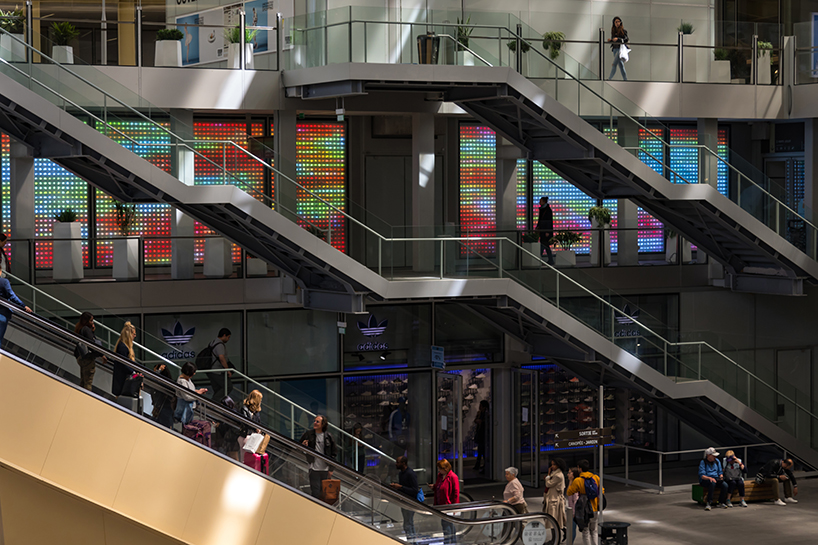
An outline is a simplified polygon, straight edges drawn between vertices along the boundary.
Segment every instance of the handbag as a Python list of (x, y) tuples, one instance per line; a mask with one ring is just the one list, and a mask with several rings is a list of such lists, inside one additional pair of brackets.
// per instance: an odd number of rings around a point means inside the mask
[(143, 387), (143, 375), (139, 373), (132, 373), (130, 377), (125, 382), (122, 389), (121, 396), (138, 397)]
[(268, 434), (264, 434), (261, 442), (255, 452), (257, 454), (261, 455), (265, 453), (268, 446), (270, 440), (270, 436)]
[(322, 481), (322, 498), (325, 503), (332, 505), (338, 501), (340, 490), (341, 481), (337, 479), (326, 479)]
[(630, 49), (624, 44), (622, 44), (619, 49), (619, 56), (623, 61), (624, 62), (628, 62)]
[(77, 343), (75, 347), (73, 355), (77, 359), (84, 359), (89, 355), (90, 351), (88, 347), (85, 343)]
[[(254, 433), (246, 437), (243, 447), (243, 451), (253, 453), (257, 453), (264, 439), (263, 435), (259, 433)], [(267, 438), (269, 443), (269, 436), (268, 438)]]
[(755, 477), (755, 482), (757, 485), (761, 485), (765, 482), (766, 478), (766, 477), (763, 473), (759, 472)]

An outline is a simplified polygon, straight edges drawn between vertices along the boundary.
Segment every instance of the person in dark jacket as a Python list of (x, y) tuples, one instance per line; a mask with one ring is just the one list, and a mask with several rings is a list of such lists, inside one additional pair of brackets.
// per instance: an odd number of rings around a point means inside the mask
[[(135, 362), (135, 354), (133, 349), (133, 345), (136, 334), (136, 330), (129, 320), (124, 325), (119, 338), (115, 346), (115, 352), (124, 359)], [(113, 366), (112, 389), (112, 395), (117, 396), (122, 395), (123, 388), (127, 380), (132, 375), (132, 370), (125, 364), (114, 360)]]
[(82, 313), (74, 331), (78, 335), (86, 339), (89, 342), (78, 344), (75, 352), (75, 356), (80, 369), (80, 386), (88, 390), (92, 390), (93, 380), (96, 368), (96, 360), (99, 356), (105, 364), (108, 359), (100, 352), (96, 348), (98, 344), (95, 335), (95, 329), (94, 316), (88, 311)]
[(547, 260), (550, 265), (555, 264), (553, 253), (550, 244), (551, 239), (553, 236), (553, 213), (551, 208), (548, 204), (548, 197), (545, 196), (540, 199), (540, 205), (537, 225), (535, 229), (539, 233), (541, 246), (541, 254), (546, 251), (547, 255)]
[(619, 67), (624, 81), (628, 79), (625, 69), (624, 60), (620, 55), (620, 50), (623, 45), (629, 43), (628, 34), (624, 27), (621, 18), (617, 16), (612, 19), (611, 39), (607, 40), (611, 43), (611, 48), (613, 52), (613, 62), (611, 72), (609, 76), (609, 80), (613, 79), (615, 75), (617, 67)]
[[(259, 390), (253, 390), (247, 395), (242, 404), (241, 409), (241, 415), (245, 418), (261, 426), (261, 407), (263, 396)], [(237, 440), (239, 448), (239, 454), (243, 457), (243, 448), (247, 438), (251, 434), (260, 432), (260, 428), (251, 428), (247, 426), (242, 426), (241, 432)]]
[[(776, 490), (777, 496), (776, 505), (786, 505), (786, 503), (798, 503), (794, 496), (798, 494), (797, 482), (792, 471), (793, 467), (793, 463), (792, 459), (772, 459), (767, 462), (759, 472), (757, 477), (762, 476), (765, 478), (774, 478), (776, 481)], [(781, 501), (779, 482), (783, 483), (785, 501)]]
[[(406, 456), (399, 456), (396, 460), (395, 465), (399, 473), (397, 483), (391, 483), (391, 486), (411, 499), (417, 501), (419, 490), (419, 486), (416, 474), (408, 465), (408, 460)], [(402, 509), (403, 525), (407, 541), (412, 542), (415, 536), (414, 519), (415, 512), (410, 509)]]
[[(312, 429), (305, 432), (299, 440), (304, 446), (334, 460), (337, 454), (337, 447), (334, 439), (328, 431), (328, 419), (322, 415), (316, 415)], [(309, 465), (309, 476), (311, 495), (318, 499), (322, 499), (322, 481), (332, 477), (332, 468), (323, 460), (307, 455), (307, 461)]]
[[(437, 478), (435, 484), (429, 484), (434, 494), (434, 506), (457, 504), (460, 503), (460, 489), (458, 476), (452, 470), (451, 462), (444, 459), (437, 462)], [(457, 530), (455, 524), (445, 520), (441, 520), (444, 538), (443, 544), (453, 544), (457, 543)]]
[(489, 412), (489, 404), (487, 400), (481, 400), (479, 404), (478, 411), (474, 421), (475, 429), (474, 438), (477, 448), (477, 456), (475, 462), (474, 469), (484, 473), (485, 471), (485, 457), (488, 438), (488, 428), (490, 415)]
[[(158, 388), (153, 388), (149, 391), (153, 407), (152, 416), (160, 425), (170, 428), (173, 426), (173, 416), (176, 398), (175, 393), (171, 393)], [(160, 363), (154, 367), (154, 371), (166, 378), (169, 382), (173, 383), (174, 381), (170, 371), (164, 363)]]
[[(1, 297), (11, 303), (21, 307), (27, 312), (31, 313), (33, 311), (27, 306), (16, 295), (12, 289), (9, 281), (5, 278), (0, 278), (0, 297)], [(0, 307), (0, 343), (2, 343), (9, 322), (11, 318), (11, 311), (5, 307)]]

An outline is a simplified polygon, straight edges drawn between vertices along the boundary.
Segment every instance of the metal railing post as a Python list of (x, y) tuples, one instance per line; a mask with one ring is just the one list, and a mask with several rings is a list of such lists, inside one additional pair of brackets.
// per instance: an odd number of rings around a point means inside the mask
[(516, 40), (516, 68), (518, 73), (522, 74), (522, 39), (521, 41), (522, 27), (519, 23), (516, 26), (516, 32), (517, 34), (515, 38)]
[(683, 83), (683, 64), (684, 60), (683, 41), (683, 34), (681, 31), (678, 33), (677, 44), (678, 61), (677, 74), (677, 83)]
[(378, 272), (379, 276), (383, 276), (382, 271), (382, 243), (383, 239), (379, 237), (378, 240)]
[(294, 411), (294, 407), (292, 403), (290, 405), (290, 435), (291, 439), (295, 440), (295, 428)]
[(559, 284), (560, 276), (558, 273), (556, 276), (556, 305), (559, 310), (560, 307), (560, 289)]
[(702, 344), (698, 344), (698, 380), (701, 380), (702, 376), (702, 369), (701, 348)]
[(601, 82), (604, 78), (604, 54), (605, 32), (604, 28), (599, 28), (598, 39), (598, 50), (599, 58), (598, 62), (599, 72), (599, 79)]
[(443, 240), (441, 240), (440, 243), (441, 247), (440, 248), (440, 279), (444, 279), (444, 249), (445, 245)]
[[(26, 5), (26, 43), (33, 48), (34, 47), (33, 40), (33, 8), (31, 0), (27, 0)], [(33, 63), (33, 53), (31, 49), (27, 49), (27, 60), (29, 65)]]
[(663, 454), (659, 454), (659, 493), (663, 495)]
[(353, 25), (352, 20), (352, 7), (350, 4), (349, 9), (348, 36), (349, 43), (348, 44), (348, 62), (353, 63), (353, 45), (352, 41), (353, 37), (352, 28)]
[(142, 48), (143, 44), (142, 35), (142, 6), (138, 5), (136, 8), (136, 12), (135, 16), (136, 22), (135, 43), (136, 51), (136, 59), (137, 67), (142, 67), (143, 58), (142, 55)]
[(106, 66), (108, 61), (107, 46), (108, 42), (107, 37), (107, 26), (106, 5), (105, 0), (102, 0), (101, 25), (101, 65)]
[(276, 70), (281, 72), (281, 53), (283, 48), (282, 29), (282, 15), (279, 11), (276, 15), (276, 45), (277, 43), (276, 52)]
[(368, 51), (367, 28), (367, 23), (365, 20), (363, 23), (363, 35), (364, 57), (364, 63), (368, 63)]
[(753, 34), (752, 41), (752, 59), (751, 63), (752, 71), (751, 77), (753, 86), (758, 84), (758, 36)]
[(625, 483), (627, 487), (629, 484), (629, 450), (628, 445), (625, 445)]
[(498, 259), (498, 274), (499, 278), (503, 278), (503, 254), (502, 247), (503, 249), (502, 243), (499, 244)]
[(239, 13), (240, 39), (240, 55), (239, 53), (240, 69), (245, 71), (245, 66), (247, 61), (245, 58), (246, 50), (245, 52), (246, 36), (246, 13), (243, 6)]

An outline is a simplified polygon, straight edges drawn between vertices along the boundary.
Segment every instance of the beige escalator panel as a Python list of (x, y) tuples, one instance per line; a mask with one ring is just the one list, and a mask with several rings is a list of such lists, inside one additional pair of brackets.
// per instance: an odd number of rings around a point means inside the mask
[(0, 458), (2, 483), (34, 478), (51, 491), (44, 498), (59, 494), (70, 496), (75, 506), (87, 506), (88, 525), (71, 525), (55, 535), (53, 510), (61, 508), (56, 500), (53, 509), (42, 504), (29, 518), (9, 519), (9, 512), (17, 513), (13, 495), (0, 489), (0, 513), (3, 525), (3, 545), (61, 544), (108, 545), (127, 543), (108, 536), (106, 523), (130, 525), (157, 538), (139, 543), (182, 543), (209, 545), (293, 544), (306, 545), (388, 545), (394, 541), (313, 501), (273, 483), (236, 464), (227, 461), (179, 437), (33, 369), (0, 354)]

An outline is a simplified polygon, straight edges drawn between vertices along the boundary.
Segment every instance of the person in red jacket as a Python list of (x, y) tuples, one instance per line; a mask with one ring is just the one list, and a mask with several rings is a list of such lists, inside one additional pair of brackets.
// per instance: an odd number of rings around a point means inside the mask
[[(438, 475), (435, 484), (429, 484), (434, 493), (434, 506), (447, 505), (459, 503), (459, 480), (457, 476), (453, 471), (450, 463), (445, 459), (437, 462)], [(441, 521), (444, 537), (444, 544), (453, 544), (457, 542), (456, 531), (455, 525), (445, 520)]]

